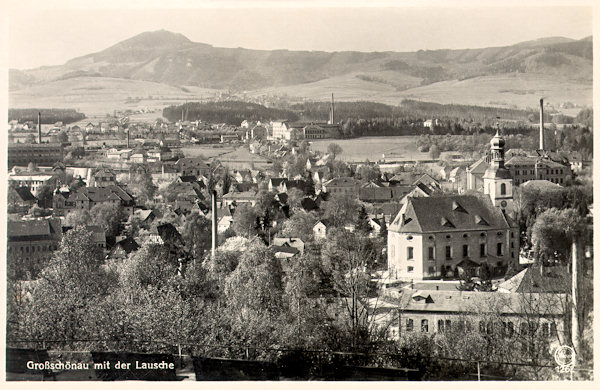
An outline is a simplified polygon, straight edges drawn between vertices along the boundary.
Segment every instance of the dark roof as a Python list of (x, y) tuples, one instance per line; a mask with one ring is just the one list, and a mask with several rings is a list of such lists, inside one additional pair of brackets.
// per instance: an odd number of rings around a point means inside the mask
[(29, 241), (40, 240), (59, 239), (62, 233), (61, 225), (59, 220), (49, 219), (42, 220), (12, 221), (7, 221), (7, 233), (8, 241)]
[(159, 235), (164, 243), (170, 243), (179, 244), (183, 242), (181, 236), (175, 227), (170, 223), (166, 223), (157, 226), (156, 228)]
[(88, 200), (99, 203), (114, 199), (127, 203), (132, 202), (133, 200), (132, 196), (119, 186), (115, 185), (104, 187), (83, 187), (77, 190), (71, 197), (72, 200)]
[(287, 183), (288, 179), (286, 178), (270, 178), (270, 183), (271, 181), (272, 186), (278, 186), (282, 184), (283, 183)]
[(390, 230), (401, 232), (424, 232), (478, 230), (503, 229), (510, 228), (512, 223), (498, 208), (494, 207), (489, 199), (470, 195), (456, 196), (424, 197), (409, 198), (405, 214), (399, 214), (390, 226)]
[(362, 201), (376, 201), (383, 202), (396, 199), (397, 200), (401, 199), (414, 188), (411, 186), (398, 186), (394, 187), (365, 187), (359, 189), (359, 199)]
[(269, 248), (271, 248), (275, 251), (273, 252), (280, 252), (292, 254), (297, 254), (301, 252), (296, 248), (288, 245), (277, 246), (273, 245)]
[(128, 254), (139, 249), (140, 247), (138, 243), (131, 237), (128, 237), (116, 243), (116, 245), (120, 247)]
[(317, 210), (318, 208), (318, 206), (316, 202), (310, 198), (305, 198), (301, 200), (301, 204), (304, 210), (309, 211)]
[(23, 201), (32, 201), (36, 200), (36, 198), (31, 192), (28, 187), (18, 187), (14, 188), (14, 190), (21, 199)]

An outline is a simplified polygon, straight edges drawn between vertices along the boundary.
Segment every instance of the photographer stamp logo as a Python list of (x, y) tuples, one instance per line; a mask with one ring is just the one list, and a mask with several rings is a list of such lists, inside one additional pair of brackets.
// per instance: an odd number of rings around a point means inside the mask
[(558, 364), (556, 368), (557, 372), (562, 373), (572, 373), (574, 369), (576, 359), (576, 355), (574, 350), (571, 346), (564, 345), (557, 348), (554, 353), (554, 358), (556, 363)]

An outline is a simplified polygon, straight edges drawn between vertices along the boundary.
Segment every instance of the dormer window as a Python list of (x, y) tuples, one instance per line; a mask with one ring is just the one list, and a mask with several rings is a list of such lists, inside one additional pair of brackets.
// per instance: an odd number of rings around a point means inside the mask
[(446, 217), (442, 217), (441, 220), (441, 224), (442, 226), (451, 227), (455, 227), (450, 220), (449, 221)]
[(475, 215), (475, 223), (479, 225), (483, 225), (487, 226), (489, 225), (485, 219), (484, 219), (479, 215)]
[(457, 211), (466, 213), (466, 211), (457, 201), (453, 201), (452, 205), (452, 209), (453, 211)]

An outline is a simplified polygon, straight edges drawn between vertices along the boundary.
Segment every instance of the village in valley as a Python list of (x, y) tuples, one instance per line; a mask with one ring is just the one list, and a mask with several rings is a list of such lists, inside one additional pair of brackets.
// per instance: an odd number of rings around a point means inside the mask
[[(540, 99), (539, 145), (536, 149), (508, 148), (499, 122), (491, 130), (486, 148), (478, 160), (454, 151), (448, 161), (438, 157), (412, 161), (343, 161), (343, 149), (331, 136), (339, 127), (332, 95), (328, 121), (243, 121), (237, 126), (183, 119), (173, 122), (136, 123), (116, 116), (99, 123), (56, 124), (42, 132), (42, 120), (10, 123), (9, 137), (27, 136), (9, 144), (8, 243), (9, 280), (19, 301), (10, 306), (20, 326), (31, 327), (32, 337), (53, 339), (68, 329), (48, 329), (48, 313), (36, 313), (41, 324), (29, 323), (34, 315), (22, 313), (36, 307), (38, 289), (52, 289), (45, 279), (61, 277), (55, 272), (72, 272), (78, 276), (68, 283), (80, 283), (89, 277), (118, 278), (114, 288), (142, 289), (160, 297), (164, 290), (182, 288), (208, 302), (223, 301), (241, 311), (239, 320), (259, 329), (228, 329), (230, 337), (252, 343), (255, 358), (264, 357), (275, 335), (260, 340), (255, 337), (282, 321), (293, 331), (295, 348), (308, 348), (302, 337), (318, 340), (326, 332), (337, 332), (347, 338), (328, 348), (363, 351), (367, 342), (370, 349), (427, 336), (434, 336), (442, 357), (464, 359), (462, 371), (474, 360), (490, 361), (490, 353), (505, 358), (508, 365), (488, 368), (490, 375), (526, 375), (523, 366), (538, 375), (552, 348), (576, 341), (582, 357), (589, 353), (590, 294), (592, 265), (589, 162), (577, 151), (558, 151), (547, 148), (543, 103)], [(175, 330), (201, 344), (218, 335), (185, 334), (205, 322), (203, 311), (184, 320), (202, 322), (184, 329), (156, 329), (164, 338)], [(581, 299), (576, 309), (569, 301), (577, 276)], [(129, 337), (155, 337), (150, 329), (138, 336), (135, 329), (121, 340), (134, 348)], [(139, 309), (150, 303), (137, 292), (128, 293)], [(325, 152), (312, 150), (311, 143), (326, 140)], [(579, 332), (573, 329), (571, 310), (578, 310)], [(433, 120), (423, 121), (421, 131), (431, 133)], [(118, 326), (134, 321), (124, 312)], [(220, 357), (237, 357), (230, 347)], [(72, 259), (69, 251), (85, 254), (82, 259)], [(288, 310), (291, 319), (281, 319)], [(185, 305), (184, 301), (163, 304)]]
[[(452, 9), (448, 15), (475, 15), (467, 32), (443, 11), (440, 15), (450, 27), (422, 33), (399, 20), (419, 20), (424, 10), (370, 9), (216, 9), (123, 10), (123, 17), (136, 21), (105, 37), (95, 27), (102, 20), (115, 23), (109, 12), (73, 11), (73, 32), (85, 20), (81, 41), (52, 57), (33, 39), (46, 30), (32, 22), (47, 15), (33, 9), (11, 22), (11, 60), (6, 148), (7, 167), (6, 268), (6, 377), (8, 381), (110, 381), (133, 380), (189, 381), (594, 381), (594, 318), (592, 37), (586, 25), (545, 23), (542, 31), (513, 20), (498, 22), (505, 9)], [(280, 42), (261, 32), (268, 15), (308, 36), (297, 42), (294, 30), (282, 29)], [(332, 17), (342, 30), (331, 40), (332, 25), (293, 23), (296, 14)], [(574, 15), (572, 20), (591, 18), (577, 7), (540, 7), (540, 15)], [(164, 30), (138, 32), (144, 26), (175, 24), (190, 36)], [(138, 34), (92, 54), (82, 54), (133, 32)], [(354, 15), (372, 43), (355, 39)], [(22, 39), (18, 20), (28, 20), (32, 35)], [(496, 28), (481, 24), (480, 15), (489, 15)], [(475, 30), (491, 35), (476, 40)]]

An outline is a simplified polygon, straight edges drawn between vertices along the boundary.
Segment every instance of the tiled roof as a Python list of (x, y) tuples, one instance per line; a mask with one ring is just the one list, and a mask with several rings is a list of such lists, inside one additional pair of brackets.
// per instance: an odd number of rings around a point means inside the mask
[(36, 200), (36, 198), (31, 192), (28, 187), (18, 187), (14, 188), (14, 190), (21, 199), (23, 201), (32, 201)]
[(324, 184), (327, 187), (353, 187), (358, 185), (358, 181), (356, 179), (349, 177), (344, 177), (340, 178), (335, 178), (328, 181)]
[(483, 157), (477, 161), (470, 166), (469, 169), (471, 173), (476, 173), (484, 174), (487, 169), (489, 165), (486, 161), (486, 157)]
[(402, 310), (405, 315), (411, 311), (418, 312), (474, 313), (472, 312), (510, 314), (530, 314), (533, 306), (537, 308), (544, 314), (549, 315), (560, 315), (564, 313), (564, 305), (560, 304), (565, 299), (564, 294), (558, 294), (530, 293), (532, 294), (487, 292), (459, 291), (441, 291), (433, 290), (417, 292), (413, 290), (401, 290), (397, 298), (386, 297), (380, 300), (379, 305), (385, 307)]
[(120, 200), (124, 202), (131, 202), (133, 199), (127, 192), (120, 187), (116, 185), (111, 185), (103, 188), (97, 187), (86, 187), (80, 188), (77, 192), (72, 195), (71, 199), (76, 201), (79, 200), (89, 200), (93, 202), (100, 203), (105, 202), (108, 200)]
[(501, 211), (493, 206), (490, 200), (470, 195), (449, 196), (409, 198), (405, 214), (399, 214), (390, 226), (390, 230), (401, 232), (412, 232), (416, 233), (446, 231), (448, 232), (470, 230), (506, 229), (510, 227), (510, 220), (503, 215)]
[(7, 221), (7, 236), (9, 241), (22, 241), (59, 238), (62, 232), (59, 220), (45, 219), (43, 220), (13, 221)]
[(542, 267), (538, 265), (532, 265), (517, 274), (511, 278), (499, 284), (497, 288), (506, 290), (510, 292), (525, 293), (568, 293), (570, 286), (570, 277), (565, 279), (564, 275), (568, 276), (568, 269), (559, 266), (549, 267)]

